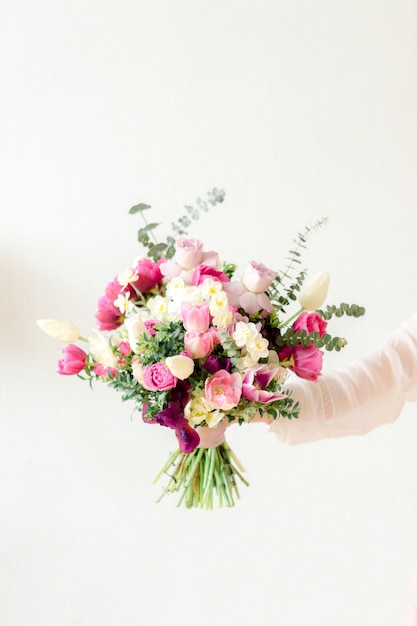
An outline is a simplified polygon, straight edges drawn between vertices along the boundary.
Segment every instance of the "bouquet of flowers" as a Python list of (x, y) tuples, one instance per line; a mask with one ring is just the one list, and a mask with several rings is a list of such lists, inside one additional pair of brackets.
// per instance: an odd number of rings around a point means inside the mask
[[(58, 365), (59, 375), (76, 375), (85, 380), (103, 382), (121, 393), (122, 400), (133, 400), (146, 424), (156, 424), (173, 430), (179, 445), (170, 455), (155, 480), (165, 474), (169, 479), (161, 495), (174, 492), (179, 494), (178, 504), (212, 510), (216, 495), (219, 506), (233, 506), (239, 495), (238, 480), (248, 485), (242, 474), (243, 467), (225, 440), (224, 433), (228, 423), (236, 421), (240, 424), (256, 419), (290, 419), (298, 417), (299, 407), (284, 384), (289, 373), (314, 382), (320, 375), (324, 350), (340, 350), (346, 343), (345, 339), (327, 333), (327, 321), (334, 315), (362, 316), (364, 309), (356, 305), (327, 306), (326, 310), (320, 310), (327, 295), (329, 275), (320, 273), (307, 282), (305, 270), (293, 271), (300, 262), (301, 251), (310, 232), (326, 221), (321, 220), (298, 235), (284, 271), (276, 272), (252, 260), (242, 275), (237, 278), (235, 265), (221, 261), (217, 252), (205, 250), (201, 240), (185, 237), (192, 219), (198, 219), (201, 211), (223, 201), (224, 192), (215, 188), (205, 201), (199, 198), (196, 207), (186, 206), (187, 213), (171, 226), (174, 234), (161, 243), (156, 240), (154, 232), (158, 224), (146, 222), (145, 213), (151, 206), (136, 204), (129, 212), (141, 214), (145, 225), (139, 229), (138, 238), (147, 253), (109, 283), (98, 301), (97, 319), (99, 332), (93, 337), (84, 340), (75, 324), (53, 320), (39, 320), (38, 324), (45, 332), (67, 343)], [(77, 340), (88, 342), (87, 351), (75, 344)], [(298, 300), (295, 313), (286, 310)]]

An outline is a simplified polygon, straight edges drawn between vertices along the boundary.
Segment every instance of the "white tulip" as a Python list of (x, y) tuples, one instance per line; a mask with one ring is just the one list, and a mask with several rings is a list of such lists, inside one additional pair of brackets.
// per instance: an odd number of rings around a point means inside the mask
[(194, 369), (194, 360), (184, 355), (176, 355), (174, 356), (166, 358), (165, 363), (166, 367), (168, 368), (172, 375), (181, 380), (185, 380), (187, 378), (193, 373)]
[(80, 336), (80, 333), (78, 327), (72, 323), (67, 321), (54, 320), (50, 319), (36, 320), (38, 325), (45, 333), (54, 338), (67, 343), (72, 343), (78, 340)]
[(324, 272), (321, 272), (317, 274), (304, 284), (300, 291), (299, 298), (300, 305), (307, 311), (314, 311), (320, 308), (323, 304), (327, 296), (330, 277), (328, 273)]

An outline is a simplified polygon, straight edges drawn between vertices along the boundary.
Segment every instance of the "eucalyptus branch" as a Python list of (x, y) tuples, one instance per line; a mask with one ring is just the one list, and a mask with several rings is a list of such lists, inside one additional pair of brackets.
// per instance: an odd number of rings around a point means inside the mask
[(337, 317), (341, 317), (344, 315), (354, 317), (356, 318), (365, 315), (365, 308), (361, 306), (355, 304), (349, 305), (345, 303), (342, 303), (338, 306), (332, 305), (328, 305), (325, 310), (318, 310), (317, 313), (321, 315), (321, 317), (327, 321), (331, 319), (333, 316)]

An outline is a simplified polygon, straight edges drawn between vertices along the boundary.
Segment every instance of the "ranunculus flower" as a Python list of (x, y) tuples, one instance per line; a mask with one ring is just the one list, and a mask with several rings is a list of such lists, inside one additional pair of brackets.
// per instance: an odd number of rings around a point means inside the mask
[(242, 389), (242, 379), (239, 373), (235, 373), (231, 374), (225, 370), (219, 370), (210, 378), (206, 379), (205, 386), (205, 396), (207, 404), (212, 408), (226, 411), (237, 406), (241, 397)]
[(280, 361), (284, 361), (289, 360), (292, 356), (294, 361), (294, 365), (288, 368), (301, 378), (312, 381), (316, 381), (318, 377), (321, 373), (322, 367), (323, 352), (313, 345), (306, 347), (298, 345), (293, 348), (287, 346), (279, 352)]
[(229, 278), (227, 274), (213, 267), (204, 264), (200, 264), (195, 268), (192, 279), (192, 285), (197, 286), (201, 284), (205, 280), (208, 278), (222, 282), (228, 282)]
[[(161, 262), (156, 263), (149, 258), (139, 259), (134, 268), (134, 272), (138, 275), (138, 279), (131, 283), (134, 288), (143, 294), (145, 294), (161, 282), (163, 277), (160, 268)], [(132, 293), (134, 291), (128, 287)]]
[(183, 355), (174, 355), (176, 356), (166, 357), (165, 364), (172, 374), (175, 377), (181, 380), (187, 379), (194, 371), (194, 363), (193, 359), (187, 356)]
[(302, 308), (308, 311), (314, 311), (320, 308), (323, 304), (327, 296), (330, 277), (328, 273), (324, 272), (320, 272), (313, 277), (303, 285), (300, 291), (298, 299)]
[(80, 348), (76, 345), (70, 344), (62, 350), (63, 354), (63, 358), (58, 361), (58, 373), (62, 375), (74, 375), (80, 373), (84, 368), (86, 361), (87, 354)]
[(277, 392), (266, 391), (266, 388), (273, 379), (277, 373), (278, 369), (274, 370), (269, 368), (268, 365), (264, 365), (254, 370), (253, 368), (247, 372), (243, 381), (242, 390), (242, 396), (251, 401), (265, 403), (269, 403), (285, 397), (285, 395)]
[(325, 334), (327, 327), (327, 323), (318, 313), (314, 312), (303, 311), (293, 324), (293, 328), (297, 331), (301, 330), (305, 330), (309, 333), (315, 332), (319, 333), (320, 338)]
[(261, 263), (256, 263), (251, 261), (243, 275), (241, 282), (248, 291), (255, 293), (260, 293), (265, 291), (270, 285), (272, 281), (277, 275), (276, 273)]
[(182, 319), (184, 326), (187, 331), (192, 331), (205, 332), (208, 330), (210, 321), (209, 306), (208, 302), (196, 305), (191, 305), (187, 303), (184, 303), (181, 308)]
[(207, 332), (191, 331), (187, 331), (184, 336), (184, 346), (187, 351), (191, 353), (194, 359), (198, 359), (206, 357), (212, 352), (214, 345), (218, 340), (217, 335), (213, 329)]
[(54, 338), (67, 343), (71, 343), (78, 340), (80, 336), (79, 328), (71, 322), (49, 319), (42, 319), (37, 321), (38, 326), (47, 334)]
[(143, 386), (149, 390), (158, 391), (165, 391), (174, 388), (177, 382), (177, 378), (173, 375), (165, 364), (160, 361), (149, 366), (145, 366), (143, 369)]

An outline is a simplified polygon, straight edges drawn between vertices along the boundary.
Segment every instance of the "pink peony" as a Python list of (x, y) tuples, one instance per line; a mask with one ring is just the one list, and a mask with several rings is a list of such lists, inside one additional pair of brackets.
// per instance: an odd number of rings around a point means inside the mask
[(327, 323), (317, 312), (311, 312), (303, 311), (293, 324), (293, 327), (295, 331), (305, 330), (309, 333), (315, 332), (319, 333), (320, 338), (325, 334), (327, 327)]
[(286, 347), (278, 353), (280, 361), (284, 361), (288, 360), (292, 357), (294, 361), (294, 365), (289, 367), (295, 374), (301, 378), (312, 381), (316, 381), (318, 377), (321, 373), (322, 367), (323, 352), (313, 345), (306, 347), (298, 345), (293, 348)]
[(177, 378), (172, 374), (163, 362), (158, 362), (143, 368), (143, 386), (149, 390), (158, 391), (165, 391), (174, 388), (177, 382)]
[(203, 304), (197, 305), (192, 305), (188, 303), (183, 303), (181, 310), (182, 317), (184, 326), (187, 331), (192, 331), (205, 332), (208, 330), (210, 321), (209, 306), (208, 302), (204, 302)]
[(184, 347), (187, 352), (191, 354), (193, 359), (198, 359), (206, 357), (212, 352), (215, 343), (218, 343), (218, 338), (217, 333), (213, 330), (206, 332), (201, 332), (194, 330), (186, 331), (184, 338)]
[(242, 391), (242, 381), (240, 373), (231, 374), (225, 370), (219, 370), (210, 378), (206, 379), (205, 386), (205, 399), (207, 403), (211, 408), (226, 411), (237, 406), (241, 397)]
[(62, 350), (64, 357), (58, 361), (58, 373), (62, 375), (74, 375), (80, 373), (84, 369), (86, 362), (87, 355), (83, 350), (74, 344), (70, 344)]

